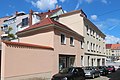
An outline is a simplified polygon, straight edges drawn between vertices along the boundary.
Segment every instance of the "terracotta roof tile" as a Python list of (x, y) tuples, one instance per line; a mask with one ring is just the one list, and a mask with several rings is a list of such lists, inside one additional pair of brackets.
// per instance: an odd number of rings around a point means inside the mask
[(48, 12), (40, 13), (38, 15), (43, 18), (47, 17), (46, 16), (46, 15), (50, 16), (61, 9), (63, 9), (61, 7), (53, 10), (48, 10)]
[(23, 46), (27, 47), (31, 47), (36, 48), (44, 49), (55, 50), (53, 48), (48, 46), (44, 46), (33, 44), (24, 43), (16, 42), (4, 41), (2, 41), (3, 43), (11, 45)]
[(106, 44), (106, 49), (120, 49), (120, 44)]
[[(71, 29), (65, 25), (61, 23), (59, 23), (59, 22), (49, 18), (46, 18), (40, 21), (40, 22), (33, 25), (23, 30), (18, 32), (17, 34), (28, 31), (34, 29), (41, 27), (43, 27), (47, 25), (53, 24), (59, 26), (61, 28), (63, 28), (71, 31), (76, 33), (76, 32)], [(81, 34), (80, 36), (82, 37)], [(79, 33), (77, 33), (77, 34), (78, 34)]]
[(17, 32), (18, 33), (22, 32), (33, 29), (43, 26), (51, 24), (53, 24), (50, 19), (51, 18), (46, 18), (37, 23), (31, 26), (30, 26), (27, 28), (21, 31)]
[(112, 45), (113, 44), (106, 44), (106, 49), (110, 49)]
[(120, 49), (120, 44), (112, 44), (111, 50), (112, 49)]

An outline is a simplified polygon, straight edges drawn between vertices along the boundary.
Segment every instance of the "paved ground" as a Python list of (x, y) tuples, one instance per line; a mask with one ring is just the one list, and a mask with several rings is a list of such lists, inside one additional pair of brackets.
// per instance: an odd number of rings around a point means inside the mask
[(88, 80), (120, 80), (120, 70), (117, 70), (116, 72), (108, 74), (109, 75), (105, 76), (98, 77), (94, 79), (85, 79)]

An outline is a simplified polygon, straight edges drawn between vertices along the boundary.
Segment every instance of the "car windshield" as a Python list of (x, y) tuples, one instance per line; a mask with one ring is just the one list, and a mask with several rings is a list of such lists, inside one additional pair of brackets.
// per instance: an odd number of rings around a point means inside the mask
[(60, 69), (60, 73), (64, 73), (62, 74), (68, 73), (72, 73), (73, 72), (73, 68), (65, 68), (61, 70)]
[(113, 66), (108, 66), (108, 68), (113, 68)]
[(97, 68), (102, 69), (104, 68), (100, 66), (100, 67)]
[(82, 69), (87, 70), (92, 70), (92, 68), (90, 67), (85, 67)]

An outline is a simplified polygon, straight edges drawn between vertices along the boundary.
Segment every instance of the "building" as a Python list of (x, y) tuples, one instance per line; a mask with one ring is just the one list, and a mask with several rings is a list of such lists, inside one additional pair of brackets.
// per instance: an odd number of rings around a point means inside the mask
[(106, 44), (106, 60), (107, 62), (111, 62), (112, 60), (112, 52), (111, 48), (112, 44)]
[(120, 60), (120, 44), (106, 44), (106, 48), (107, 52), (106, 50), (107, 56), (107, 58), (111, 60), (111, 61), (115, 61)]
[(75, 66), (81, 66), (80, 56), (84, 54), (83, 53), (84, 50), (81, 44), (82, 41), (83, 43), (84, 37), (74, 31), (66, 26), (56, 21), (49, 18), (45, 18), (38, 23), (31, 26), (23, 30), (18, 32), (17, 34), (19, 38), (19, 42), (13, 42), (3, 41), (2, 44), (2, 63), (1, 67), (2, 73), (1, 71), (2, 79), (7, 80), (16, 80), (29, 78), (40, 77), (51, 78), (52, 75), (56, 73), (61, 69), (66, 67)]
[[(62, 8), (57, 7), (55, 10), (48, 10), (48, 12), (43, 12), (45, 13), (41, 12), (41, 13), (30, 10), (30, 13), (28, 14), (23, 13), (25, 12), (17, 12), (16, 10), (16, 13), (8, 18), (6, 18), (2, 23), (1, 21), (2, 27), (2, 31), (6, 32), (2, 35), (2, 39), (5, 40), (7, 39), (8, 41), (8, 28), (11, 27), (12, 27), (13, 30), (9, 33), (11, 33), (15, 35), (15, 38), (17, 38), (16, 32), (17, 34), (17, 32), (29, 27), (29, 25), (32, 25), (39, 22), (41, 20), (47, 17), (53, 17), (57, 15), (63, 14)], [(31, 19), (30, 17), (31, 15)]]
[[(0, 37), (3, 33), (4, 35), (3, 26), (4, 21), (8, 19), (10, 17), (8, 16), (0, 18)], [(0, 39), (0, 41), (1, 41), (1, 40)]]
[(105, 40), (104, 42), (105, 36), (105, 34), (104, 34), (88, 19), (86, 14), (81, 10), (78, 10), (70, 12), (60, 15), (59, 19), (56, 21), (58, 21), (63, 24), (67, 25), (69, 28), (82, 35), (83, 37), (84, 35), (84, 42), (81, 42), (82, 45), (83, 43), (84, 51), (84, 55), (81, 56), (82, 66), (94, 66), (105, 65), (106, 63), (105, 45)]
[[(62, 68), (74, 66), (76, 67), (85, 66), (90, 66), (105, 65), (106, 61), (105, 46), (104, 40), (105, 36), (93, 23), (88, 20), (86, 15), (82, 10), (78, 10), (66, 13), (63, 12), (62, 8), (58, 8), (54, 10), (49, 10), (48, 12), (42, 13), (37, 14), (30, 10), (28, 26), (29, 24), (29, 26), (17, 32), (18, 40), (18, 42), (16, 42), (2, 41), (1, 62), (1, 76), (2, 80), (16, 80), (32, 78), (31, 79), (38, 77), (49, 79), (51, 78), (53, 74), (58, 73)], [(33, 14), (39, 16), (39, 19), (35, 20), (36, 23), (34, 23)]]

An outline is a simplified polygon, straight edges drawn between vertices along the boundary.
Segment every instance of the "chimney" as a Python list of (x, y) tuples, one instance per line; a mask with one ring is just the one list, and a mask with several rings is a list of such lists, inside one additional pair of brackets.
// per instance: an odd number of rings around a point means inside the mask
[(60, 8), (58, 7), (60, 6), (56, 5), (56, 9)]
[(30, 10), (29, 17), (29, 26), (33, 25), (32, 24), (32, 18), (33, 12), (34, 11)]
[(18, 15), (18, 11), (16, 11), (15, 13), (16, 17)]
[(48, 11), (49, 12), (51, 12), (50, 8)]

